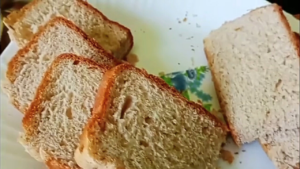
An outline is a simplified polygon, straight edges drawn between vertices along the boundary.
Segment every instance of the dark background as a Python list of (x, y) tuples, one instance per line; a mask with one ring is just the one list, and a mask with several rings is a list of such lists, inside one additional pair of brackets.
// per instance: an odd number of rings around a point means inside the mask
[(272, 3), (276, 3), (282, 7), (286, 12), (291, 14), (293, 15), (300, 14), (300, 0), (267, 0)]

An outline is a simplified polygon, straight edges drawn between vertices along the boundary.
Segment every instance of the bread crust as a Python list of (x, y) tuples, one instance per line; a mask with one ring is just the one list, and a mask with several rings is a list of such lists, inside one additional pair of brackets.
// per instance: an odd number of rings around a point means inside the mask
[[(295, 39), (296, 46), (298, 47), (298, 50), (300, 51), (300, 36), (299, 33), (294, 32), (294, 39)], [(299, 57), (300, 57), (300, 54), (299, 54)], [(300, 53), (300, 52), (299, 53)]]
[[(231, 116), (231, 112), (224, 111), (226, 110), (226, 102), (225, 104), (222, 100), (222, 92), (220, 89), (220, 85), (218, 81), (216, 80), (215, 75), (216, 74), (218, 73), (213, 69), (211, 69), (212, 75), (213, 80), (215, 85), (217, 96), (219, 100), (221, 109), (223, 110), (225, 117), (226, 120), (232, 136), (236, 144), (236, 145), (240, 146), (243, 144), (234, 126), (229, 120), (229, 119)], [(297, 54), (300, 58), (300, 45), (299, 41), (296, 37), (292, 31), (290, 26), (288, 22), (283, 13), (283, 11), (281, 7), (276, 4), (272, 4), (272, 5), (280, 17), (281, 21), (284, 25), (287, 31), (288, 31), (289, 37), (291, 41), (294, 45), (295, 50), (297, 51)], [(206, 56), (207, 59), (210, 66), (211, 68), (214, 63), (214, 57), (210, 50), (208, 49), (211, 44), (211, 43), (207, 37), (204, 41), (204, 49)], [(260, 8), (264, 8), (266, 7), (262, 7)]]
[[(113, 21), (109, 19), (102, 13), (97, 9), (95, 8), (86, 1), (82, 0), (76, 0), (76, 3), (85, 7), (95, 14), (96, 15), (102, 18), (106, 22), (115, 25), (121, 29), (125, 32), (126, 32), (126, 35), (128, 38), (129, 47), (124, 54), (123, 58), (124, 57), (129, 54), (129, 53), (133, 46), (134, 45), (133, 36), (130, 30), (117, 22)], [(8, 28), (13, 31), (14, 30), (13, 28), (14, 24), (21, 20), (25, 17), (27, 12), (28, 12), (36, 6), (37, 4), (42, 2), (42, 0), (34, 0), (30, 3), (29, 3), (22, 8), (18, 11), (15, 11), (13, 12), (5, 18), (4, 19), (3, 21)], [(10, 38), (14, 39), (16, 38), (12, 37)], [(13, 36), (11, 33), (10, 36)]]
[[(45, 163), (49, 169), (72, 169), (72, 168), (66, 165), (61, 163), (59, 160), (52, 159), (46, 162)], [(78, 166), (77, 169), (80, 169)]]
[[(18, 51), (16, 55), (12, 58), (8, 64), (8, 68), (6, 74), (6, 76), (10, 83), (14, 83), (14, 82), (22, 68), (22, 62), (23, 56), (27, 54), (29, 52), (36, 49), (38, 45), (39, 38), (42, 38), (45, 33), (52, 27), (56, 25), (63, 25), (73, 30), (87, 42), (91, 48), (96, 49), (99, 54), (100, 55), (105, 56), (112, 61), (112, 64), (115, 65), (122, 63), (114, 57), (103, 49), (96, 41), (91, 38), (89, 38), (87, 34), (84, 33), (81, 29), (76, 26), (70, 21), (62, 17), (56, 17), (51, 20), (35, 34), (33, 38), (30, 42), (26, 44), (26, 46)], [(14, 99), (12, 102), (13, 105), (22, 112), (25, 112), (21, 109), (18, 101)]]
[(283, 12), (283, 11), (282, 7), (276, 4), (273, 4), (273, 5), (278, 13), (280, 17), (281, 21), (284, 25), (289, 34), (289, 37), (292, 42), (294, 45), (294, 47), (297, 52), (298, 57), (300, 57), (300, 43), (298, 38), (291, 29), (290, 25)]
[[(40, 85), (37, 90), (35, 98), (31, 104), (22, 121), (23, 127), (25, 131), (26, 134), (29, 135), (33, 134), (36, 129), (39, 125), (39, 117), (40, 115), (43, 110), (44, 94), (48, 91), (46, 90), (51, 83), (52, 78), (52, 74), (55, 68), (63, 61), (68, 60), (72, 61), (76, 61), (80, 64), (84, 64), (88, 65), (93, 68), (101, 70), (105, 70), (105, 71), (109, 69), (109, 66), (105, 65), (100, 65), (93, 61), (89, 59), (75, 55), (76, 54), (63, 54), (59, 56), (58, 56), (46, 72), (44, 77)], [(70, 167), (64, 164), (58, 159), (50, 159), (47, 161), (45, 161), (46, 165), (51, 169), (71, 169)]]
[[(90, 143), (90, 138), (94, 138), (97, 134), (94, 127), (96, 126), (100, 128), (101, 131), (105, 131), (105, 119), (104, 121), (105, 114), (105, 110), (109, 108), (111, 100), (110, 96), (113, 89), (116, 77), (122, 72), (127, 71), (131, 71), (136, 73), (142, 76), (147, 78), (152, 84), (156, 84), (159, 89), (160, 90), (166, 93), (170, 93), (173, 97), (186, 103), (186, 107), (190, 107), (201, 115), (206, 115), (207, 119), (208, 118), (215, 123), (215, 127), (217, 127), (224, 131), (225, 136), (229, 130), (226, 125), (221, 122), (204, 108), (198, 104), (194, 102), (188, 100), (179, 93), (175, 88), (170, 86), (164, 82), (161, 78), (155, 76), (147, 73), (145, 70), (139, 69), (129, 64), (124, 63), (113, 68), (106, 72), (103, 79), (97, 95), (93, 111), (93, 116), (89, 120), (85, 128), (78, 148), (79, 152), (77, 153), (81, 153), (84, 151), (91, 151), (88, 147)], [(101, 159), (101, 163), (108, 165), (112, 165), (119, 166), (125, 166), (121, 164), (121, 163), (111, 159), (109, 157), (105, 157), (105, 159)], [(85, 164), (89, 165), (95, 165), (96, 161), (93, 157), (90, 152), (87, 152), (88, 155), (81, 155), (89, 158), (94, 160), (92, 164), (90, 160)]]

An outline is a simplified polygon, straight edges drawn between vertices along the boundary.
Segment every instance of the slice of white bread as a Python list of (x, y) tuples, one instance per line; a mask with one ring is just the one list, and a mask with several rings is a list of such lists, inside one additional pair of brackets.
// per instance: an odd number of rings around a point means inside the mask
[(215, 169), (222, 143), (225, 142), (225, 138), (227, 133), (227, 128), (212, 115), (203, 108), (199, 104), (189, 101), (159, 78), (128, 64), (123, 64), (115, 67), (110, 70), (105, 74), (98, 93), (93, 111), (93, 116), (88, 123), (81, 138), (81, 142), (75, 154), (75, 159), (78, 165), (85, 169), (100, 169), (104, 168), (117, 169), (135, 169), (150, 168), (154, 169), (169, 168), (177, 169), (188, 168), (198, 168)]
[(227, 22), (218, 29), (211, 32), (209, 36), (204, 40), (205, 51), (210, 67), (221, 107), (225, 113), (232, 134), (235, 141), (238, 145), (252, 141), (267, 134), (271, 134), (279, 130), (294, 129), (299, 127), (299, 42), (295, 38), (286, 19), (283, 14), (282, 10), (277, 4), (273, 4), (260, 8), (256, 9), (233, 21)]
[(47, 23), (23, 49), (19, 50), (9, 63), (7, 73), (8, 82), (4, 84), (3, 88), (10, 98), (12, 102), (20, 111), (24, 113), (33, 99), (37, 88), (45, 72), (54, 59), (61, 54), (66, 53), (74, 53), (91, 59), (99, 63), (107, 64), (109, 66), (114, 66), (120, 62), (103, 49), (100, 45), (90, 38), (82, 31), (71, 22), (61, 17), (57, 17)]
[(108, 69), (108, 67), (104, 65), (100, 65), (88, 59), (71, 54), (64, 54), (56, 58), (47, 71), (37, 90), (37, 93), (30, 107), (24, 116), (23, 123), (24, 132), (21, 136), (20, 141), (25, 148), (27, 152), (37, 159), (38, 161), (45, 162), (50, 169), (70, 169), (79, 168), (76, 163), (73, 157), (80, 140), (80, 134), (91, 114), (98, 88), (104, 74)]
[(271, 135), (266, 135), (266, 137), (260, 139), (260, 141), (264, 149), (277, 168), (278, 169), (300, 169), (299, 162), (300, 155), (299, 148), (300, 137), (299, 132), (299, 128), (297, 129), (283, 131), (279, 131)]
[(99, 11), (83, 0), (34, 0), (19, 11), (14, 11), (4, 19), (4, 22), (8, 28), (10, 37), (18, 43), (21, 48), (30, 41), (30, 40), (37, 31), (52, 18), (56, 16), (64, 16), (73, 22), (86, 33), (89, 37), (93, 38), (106, 50), (112, 53), (116, 58), (122, 58), (128, 54), (133, 45), (133, 37), (129, 29), (115, 22), (110, 20)]
[[(299, 129), (287, 130), (280, 130), (275, 132), (271, 134), (267, 134), (259, 139), (260, 142), (265, 151), (274, 163), (277, 169), (300, 169), (299, 163), (300, 159), (300, 153), (299, 148), (300, 150), (299, 144), (300, 140), (300, 129), (298, 128)], [(294, 36), (295, 34), (297, 40), (300, 41), (300, 38), (298, 33), (294, 33)]]

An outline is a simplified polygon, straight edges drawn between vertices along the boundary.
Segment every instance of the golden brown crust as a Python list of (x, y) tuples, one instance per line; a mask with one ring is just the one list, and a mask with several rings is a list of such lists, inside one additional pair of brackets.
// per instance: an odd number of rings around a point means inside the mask
[[(8, 64), (8, 68), (6, 74), (6, 76), (11, 83), (13, 83), (18, 76), (18, 75), (22, 68), (22, 60), (23, 58), (28, 52), (36, 49), (38, 45), (39, 38), (43, 37), (44, 34), (52, 27), (59, 24), (63, 24), (71, 29), (84, 39), (85, 39), (88, 44), (93, 48), (98, 50), (99, 55), (104, 56), (105, 56), (111, 60), (112, 60), (112, 65), (116, 65), (122, 63), (110, 54), (103, 49), (96, 41), (91, 38), (88, 37), (81, 29), (76, 26), (70, 21), (62, 17), (55, 17), (39, 30), (39, 32), (35, 34), (33, 38), (30, 42), (26, 44), (26, 46), (18, 51), (16, 55), (12, 58)], [(16, 108), (20, 110), (23, 112), (27, 110), (21, 110), (19, 104), (17, 100), (13, 100), (12, 102)]]
[(295, 50), (297, 51), (297, 54), (300, 58), (300, 44), (299, 40), (292, 30), (289, 23), (288, 22), (288, 21), (285, 16), (283, 12), (282, 7), (278, 6), (280, 5), (274, 4), (273, 4), (280, 17), (281, 21), (284, 25), (289, 34), (289, 37), (291, 41), (294, 45)]
[[(225, 111), (226, 109), (226, 105), (222, 100), (222, 93), (221, 95), (222, 90), (220, 90), (220, 86), (219, 81), (216, 80), (215, 76), (217, 73), (214, 69), (210, 69), (212, 75), (212, 79), (214, 83), (216, 91), (217, 96), (220, 103), (220, 107), (222, 111), (223, 113), (224, 111), (224, 116), (226, 121), (228, 125), (228, 127), (230, 131), (234, 141), (235, 141), (236, 145), (240, 147), (242, 144), (242, 143), (238, 135), (236, 129), (235, 131), (234, 125), (230, 122), (229, 117), (230, 119), (230, 112)], [(207, 48), (205, 40), (204, 42), (204, 47), (205, 45), (204, 51), (210, 67), (214, 66), (213, 65), (213, 58), (214, 58), (208, 49)]]
[(99, 125), (101, 130), (105, 130), (105, 121), (103, 120), (105, 115), (104, 113), (110, 104), (111, 98), (110, 98), (112, 90), (113, 89), (116, 77), (122, 72), (127, 71), (131, 71), (149, 79), (152, 83), (157, 85), (159, 89), (167, 93), (169, 93), (174, 97), (185, 102), (187, 107), (191, 107), (201, 115), (205, 115), (211, 120), (215, 122), (215, 126), (221, 128), (224, 132), (224, 134), (227, 134), (228, 128), (214, 116), (210, 113), (204, 108), (198, 104), (194, 102), (189, 101), (184, 97), (173, 87), (171, 87), (167, 84), (160, 78), (153, 75), (149, 74), (144, 70), (139, 69), (129, 64), (122, 64), (115, 67), (110, 70), (105, 74), (96, 99), (93, 112), (93, 116), (88, 123), (85, 129), (88, 134), (88, 138), (92, 137), (95, 134), (93, 128), (94, 126)]
[(297, 15), (293, 15), (296, 19), (300, 20), (300, 14), (295, 14)]
[[(46, 163), (47, 167), (50, 169), (72, 169), (71, 167), (66, 165), (62, 163), (58, 160), (52, 159), (54, 160), (48, 160)], [(78, 167), (76, 167), (76, 169), (81, 169)]]
[(298, 47), (298, 55), (300, 58), (300, 37), (299, 33), (295, 32), (294, 33), (294, 43), (296, 47), (297, 49)]
[[(294, 33), (295, 37), (298, 43), (299, 43), (300, 40), (300, 37), (299, 33), (295, 32)], [(299, 44), (299, 45), (300, 45), (300, 44)]]
[[(132, 48), (134, 43), (133, 40), (133, 36), (130, 30), (117, 22), (110, 20), (102, 13), (87, 2), (83, 0), (76, 0), (76, 2), (80, 5), (82, 5), (91, 11), (96, 15), (97, 15), (102, 18), (105, 22), (116, 25), (118, 27), (125, 32), (126, 32), (126, 34), (129, 39), (130, 46), (124, 54), (123, 58), (124, 57), (128, 54)], [(32, 2), (26, 5), (18, 11), (15, 11), (13, 12), (5, 18), (4, 17), (4, 22), (7, 26), (8, 27), (13, 29), (14, 24), (24, 18), (27, 12), (28, 12), (38, 4), (42, 0), (33, 0)]]

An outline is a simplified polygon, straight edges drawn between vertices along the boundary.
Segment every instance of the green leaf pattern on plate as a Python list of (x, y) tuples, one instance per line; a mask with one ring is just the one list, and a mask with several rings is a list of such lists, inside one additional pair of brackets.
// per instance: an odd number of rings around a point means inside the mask
[(191, 100), (191, 95), (193, 95), (197, 97), (202, 104), (208, 111), (212, 111), (212, 105), (211, 100), (212, 102), (212, 97), (210, 94), (206, 93), (202, 90), (201, 91), (201, 86), (206, 76), (209, 71), (209, 67), (207, 66), (202, 66), (194, 69), (190, 69), (185, 71), (169, 73), (169, 74), (160, 73), (160, 77), (169, 85), (175, 87), (183, 96), (189, 100)]

